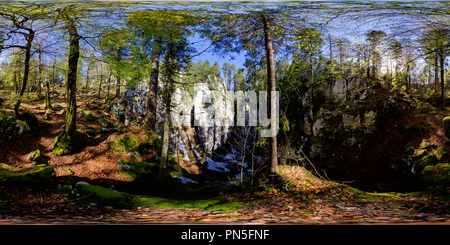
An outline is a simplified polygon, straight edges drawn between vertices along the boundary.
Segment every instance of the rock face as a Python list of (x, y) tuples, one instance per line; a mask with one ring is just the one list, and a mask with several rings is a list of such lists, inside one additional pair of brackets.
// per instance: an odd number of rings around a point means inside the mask
[(334, 82), (328, 86), (321, 89), (325, 97), (324, 103), (311, 108), (304, 116), (303, 131), (311, 141), (309, 152), (312, 158), (319, 157), (323, 146), (330, 143), (346, 147), (357, 147), (361, 148), (367, 141), (368, 135), (376, 133), (378, 129), (379, 118), (391, 113), (406, 113), (409, 108), (397, 108), (396, 101), (391, 95), (380, 95), (378, 89), (380, 89), (380, 85), (376, 85), (369, 87), (367, 81), (356, 79), (345, 80), (341, 79)]
[[(220, 124), (214, 124), (210, 126), (203, 126), (195, 127), (196, 139), (187, 139), (185, 131), (191, 131), (194, 126), (194, 118), (192, 118), (192, 126), (180, 127), (180, 130), (172, 130), (170, 134), (170, 145), (173, 150), (177, 150), (185, 151), (186, 146), (197, 148), (198, 144), (205, 152), (211, 152), (221, 147), (227, 140), (230, 136), (233, 127), (225, 126), (220, 126)], [(121, 100), (116, 100), (108, 106), (104, 107), (106, 111), (110, 111), (120, 122), (127, 126), (129, 125), (142, 126), (146, 114), (147, 104), (148, 85), (144, 83), (140, 83), (136, 89), (127, 89), (123, 92)], [(157, 124), (156, 135), (162, 135), (162, 126), (165, 119), (165, 115), (162, 97), (159, 96), (157, 110)], [(203, 102), (204, 113), (211, 117), (213, 112), (218, 109), (227, 108), (224, 100), (221, 104), (216, 104), (216, 108), (211, 102)], [(172, 106), (178, 105), (183, 98), (177, 89), (173, 95)], [(189, 103), (185, 103), (186, 108), (194, 108), (193, 100)], [(208, 91), (209, 89), (205, 83), (203, 90)], [(208, 101), (205, 93), (203, 101)], [(194, 114), (194, 109), (188, 112)], [(201, 113), (195, 113), (198, 115)]]
[[(408, 114), (411, 108), (407, 102), (382, 88), (380, 84), (372, 85), (369, 81), (353, 78), (355, 79), (340, 79), (322, 87), (320, 93), (323, 97), (320, 103), (315, 103), (313, 107), (308, 107), (303, 116), (301, 131), (301, 150), (307, 154), (319, 168), (326, 169), (331, 178), (348, 180), (377, 182), (372, 178), (381, 173), (374, 173), (374, 169), (389, 169), (389, 162), (400, 157), (399, 148), (403, 154), (406, 143), (398, 143), (389, 142), (388, 137), (395, 137), (391, 125), (403, 116)], [(347, 175), (351, 172), (356, 174)], [(374, 154), (377, 150), (381, 152)]]

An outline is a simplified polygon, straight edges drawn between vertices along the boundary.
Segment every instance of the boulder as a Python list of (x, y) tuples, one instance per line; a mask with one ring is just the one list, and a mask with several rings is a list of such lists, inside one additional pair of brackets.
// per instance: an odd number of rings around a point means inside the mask
[(450, 116), (446, 116), (448, 117), (443, 118), (443, 125), (445, 136), (448, 138), (450, 138)]
[(39, 125), (39, 123), (37, 117), (33, 113), (26, 111), (25, 111), (20, 114), (20, 115), (23, 121), (25, 121), (30, 128), (33, 129), (38, 129)]
[(7, 184), (27, 184), (40, 183), (44, 183), (48, 181), (53, 177), (55, 173), (53, 167), (40, 164), (29, 168), (12, 167), (12, 166), (5, 164), (0, 164), (0, 183)]
[(0, 138), (8, 140), (13, 138), (18, 137), (22, 134), (24, 130), (23, 129), (16, 121), (14, 117), (10, 116), (0, 116)]
[(37, 165), (38, 164), (42, 164), (47, 165), (47, 162), (43, 157), (40, 150), (38, 149), (30, 153), (29, 157), (28, 155), (28, 160), (30, 160), (33, 164)]

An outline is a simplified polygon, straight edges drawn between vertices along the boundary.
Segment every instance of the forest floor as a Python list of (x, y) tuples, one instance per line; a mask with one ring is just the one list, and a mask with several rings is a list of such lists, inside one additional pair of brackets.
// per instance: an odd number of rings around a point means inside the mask
[[(202, 198), (210, 201), (215, 198), (222, 203), (236, 203), (238, 208), (218, 209), (199, 208), (195, 205), (190, 206), (174, 205), (163, 208), (153, 205), (137, 204), (119, 207), (86, 202), (82, 202), (83, 197), (75, 198), (66, 193), (59, 191), (57, 186), (68, 181), (82, 181), (101, 186), (109, 186), (120, 183), (129, 182), (118, 163), (118, 159), (137, 161), (137, 157), (129, 153), (123, 153), (111, 150), (115, 140), (131, 134), (142, 142), (148, 140), (139, 128), (119, 126), (113, 116), (103, 114), (104, 100), (98, 100), (95, 95), (80, 94), (78, 98), (78, 111), (90, 111), (96, 117), (109, 121), (113, 127), (105, 134), (88, 135), (90, 130), (99, 131), (103, 128), (95, 121), (89, 121), (80, 115), (77, 120), (78, 130), (84, 135), (85, 145), (69, 156), (53, 156), (52, 151), (53, 144), (63, 125), (65, 104), (63, 99), (54, 102), (53, 106), (60, 105), (62, 109), (49, 111), (50, 120), (42, 120), (46, 111), (42, 101), (32, 99), (28, 102), (22, 102), (21, 109), (34, 113), (41, 124), (40, 128), (7, 143), (3, 142), (0, 151), (0, 161), (14, 167), (29, 167), (33, 165), (28, 159), (29, 153), (39, 148), (48, 164), (56, 171), (56, 180), (46, 186), (0, 186), (0, 224), (102, 224), (131, 223), (136, 224), (159, 223), (219, 223), (264, 224), (280, 223), (295, 224), (342, 224), (368, 223), (373, 224), (399, 223), (416, 224), (450, 224), (450, 210), (449, 193), (435, 192), (389, 193), (369, 193), (344, 185), (319, 179), (311, 176), (306, 170), (297, 166), (282, 166), (282, 184), (276, 188), (270, 187), (254, 192), (241, 191)], [(2, 114), (13, 115), (12, 106), (6, 105), (2, 110)], [(178, 204), (186, 200), (168, 199)]]

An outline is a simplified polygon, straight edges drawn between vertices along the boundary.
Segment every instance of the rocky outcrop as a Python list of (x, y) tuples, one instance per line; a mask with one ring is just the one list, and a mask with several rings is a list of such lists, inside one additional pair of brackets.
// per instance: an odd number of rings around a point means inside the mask
[[(408, 116), (412, 109), (408, 101), (383, 88), (380, 84), (374, 84), (362, 79), (353, 78), (353, 79), (340, 79), (322, 87), (317, 96), (323, 96), (320, 102), (306, 108), (302, 118), (299, 147), (313, 161), (317, 168), (326, 170), (331, 179), (354, 181), (362, 187), (363, 183), (372, 185), (397, 169), (402, 169), (394, 174), (399, 174), (406, 169), (398, 166), (404, 166), (412, 163), (405, 154), (406, 145), (410, 139), (400, 126), (404, 116)], [(308, 100), (306, 94), (304, 100)]]
[(311, 158), (319, 157), (323, 154), (322, 149), (324, 145), (331, 144), (352, 148), (356, 147), (361, 148), (367, 141), (370, 135), (376, 133), (379, 129), (380, 119), (392, 114), (397, 115), (408, 112), (409, 106), (405, 105), (401, 108), (396, 102), (395, 98), (390, 94), (385, 92), (378, 83), (370, 87), (368, 82), (360, 79), (349, 79), (351, 80), (339, 79), (328, 86), (321, 88), (325, 98), (323, 103), (310, 108), (304, 117), (303, 126), (303, 131), (309, 140), (309, 154)]
[[(211, 152), (221, 147), (227, 140), (230, 136), (233, 127), (225, 126), (220, 126), (215, 124), (211, 126), (201, 126), (195, 127), (196, 137), (193, 139), (186, 137), (186, 133), (181, 131), (193, 131), (189, 129), (194, 128), (194, 118), (192, 118), (192, 126), (184, 127), (180, 127), (179, 130), (172, 130), (170, 134), (170, 145), (173, 150), (185, 150), (185, 146), (197, 148), (198, 144), (205, 152)], [(135, 89), (127, 89), (123, 92), (121, 100), (117, 99), (103, 109), (115, 116), (119, 122), (127, 126), (129, 125), (142, 126), (146, 114), (147, 104), (148, 85), (144, 83), (140, 83)], [(159, 96), (157, 110), (157, 124), (156, 135), (162, 135), (162, 126), (165, 119), (165, 115), (162, 97)], [(204, 102), (204, 112), (209, 114), (218, 109), (227, 108), (224, 104), (214, 107), (212, 103)], [(172, 96), (175, 98), (172, 103), (177, 104), (177, 101), (183, 99), (176, 91)], [(194, 108), (193, 100), (185, 106), (189, 108)], [(189, 112), (194, 114), (193, 110)], [(204, 89), (207, 90), (206, 86)]]

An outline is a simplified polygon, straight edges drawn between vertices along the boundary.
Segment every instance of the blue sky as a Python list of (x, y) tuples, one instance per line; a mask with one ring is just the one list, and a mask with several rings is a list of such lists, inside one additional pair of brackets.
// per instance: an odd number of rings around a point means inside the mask
[(203, 51), (209, 47), (208, 51), (206, 51), (199, 55), (193, 58), (193, 62), (198, 62), (199, 60), (206, 61), (204, 60), (209, 60), (211, 65), (215, 63), (213, 62), (218, 62), (219, 66), (222, 67), (223, 63), (227, 63), (234, 64), (236, 68), (236, 69), (243, 68), (244, 66), (245, 58), (244, 53), (236, 54), (231, 54), (235, 57), (232, 60), (231, 57), (222, 57), (212, 51), (212, 47), (210, 47), (211, 43), (207, 40), (202, 39), (197, 35), (191, 38), (190, 37), (190, 42), (195, 44), (193, 44), (193, 45), (198, 53)]

